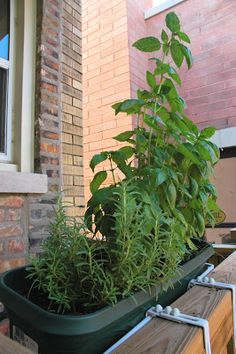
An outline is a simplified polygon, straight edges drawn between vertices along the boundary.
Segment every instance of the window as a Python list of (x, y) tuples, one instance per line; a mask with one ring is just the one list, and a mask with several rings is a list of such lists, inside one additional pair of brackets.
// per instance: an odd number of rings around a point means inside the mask
[(35, 74), (36, 30), (36, 8), (37, 0), (0, 0), (0, 171), (6, 171), (33, 172), (34, 116), (34, 104), (35, 96), (34, 92)]
[(218, 193), (218, 204), (226, 214), (226, 218), (223, 223), (217, 225), (215, 229), (207, 228), (206, 231), (206, 236), (209, 241), (217, 243), (236, 243), (236, 238), (232, 240), (231, 234), (231, 230), (236, 227), (236, 187), (235, 183), (236, 167), (236, 127), (233, 127), (220, 130), (218, 130), (212, 140), (213, 142), (217, 144), (220, 149), (220, 160), (215, 168), (215, 174), (212, 182), (216, 185)]
[(8, 117), (8, 91), (9, 69), (9, 59), (10, 37), (10, 4), (8, 0), (0, 0), (0, 159), (6, 159), (10, 158), (10, 151), (9, 140), (10, 129)]

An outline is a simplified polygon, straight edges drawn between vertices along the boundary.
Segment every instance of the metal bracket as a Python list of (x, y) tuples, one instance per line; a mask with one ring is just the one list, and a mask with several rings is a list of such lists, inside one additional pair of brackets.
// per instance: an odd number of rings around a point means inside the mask
[(179, 311), (179, 309), (175, 308), (173, 309), (169, 306), (163, 309), (161, 305), (157, 304), (156, 306), (151, 308), (146, 312), (146, 316), (154, 317), (158, 317), (175, 322), (192, 325), (195, 326), (199, 327), (203, 329), (204, 339), (204, 345), (206, 353), (207, 354), (211, 354), (210, 336), (209, 327), (208, 321), (204, 319), (197, 317), (184, 314)]
[(195, 285), (209, 287), (213, 288), (230, 290), (232, 295), (232, 303), (233, 321), (233, 330), (234, 346), (236, 349), (236, 288), (234, 284), (229, 284), (215, 281), (215, 279), (213, 278), (209, 278), (206, 276), (202, 277), (202, 275), (196, 279), (192, 279), (189, 284), (188, 287), (189, 288)]
[[(168, 318), (165, 316), (158, 316), (177, 322), (182, 323), (186, 323), (197, 326), (203, 328), (204, 334), (204, 343), (206, 350), (206, 354), (211, 354), (210, 342), (209, 335), (209, 330), (208, 321), (200, 318), (186, 315), (180, 313), (179, 309), (173, 309), (174, 316), (170, 313)], [(114, 350), (142, 328), (149, 322), (151, 321), (153, 317), (157, 317), (160, 312), (161, 308), (163, 311), (171, 312), (172, 310), (169, 305), (164, 311), (162, 307), (158, 305), (149, 309), (146, 313), (146, 317), (131, 330), (119, 340), (104, 352), (103, 354), (111, 354)], [(199, 277), (205, 277), (214, 269), (214, 265), (209, 263), (205, 263), (207, 269)], [(178, 316), (175, 315), (178, 314)]]

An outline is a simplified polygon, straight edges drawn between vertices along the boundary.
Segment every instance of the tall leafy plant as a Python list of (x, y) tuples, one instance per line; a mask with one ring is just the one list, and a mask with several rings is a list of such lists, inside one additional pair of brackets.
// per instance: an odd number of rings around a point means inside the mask
[[(184, 113), (186, 106), (185, 102), (178, 92), (178, 87), (182, 84), (178, 71), (185, 63), (189, 70), (193, 64), (192, 54), (189, 48), (190, 40), (187, 34), (182, 31), (179, 19), (175, 13), (171, 12), (166, 17), (166, 29), (161, 30), (161, 39), (154, 37), (148, 37), (140, 39), (133, 44), (137, 50), (156, 54), (149, 59), (154, 63), (154, 70), (145, 72), (148, 89), (137, 91), (137, 98), (123, 101), (113, 105), (116, 115), (123, 112), (129, 115), (138, 115), (138, 124), (135, 129), (123, 132), (114, 138), (116, 141), (129, 144), (116, 151), (105, 151), (94, 156), (91, 161), (90, 166), (93, 172), (98, 164), (106, 160), (110, 161), (110, 168), (96, 173), (90, 187), (92, 194), (86, 213), (87, 224), (95, 235), (98, 231), (106, 238), (112, 237), (115, 224), (115, 207), (116, 192), (122, 182), (115, 179), (116, 171), (122, 172), (125, 180), (132, 180), (142, 192), (143, 201), (150, 196), (155, 199), (158, 208), (163, 217), (163, 223), (172, 219), (176, 220), (175, 229), (180, 238), (183, 237), (189, 246), (193, 247), (191, 236), (203, 237), (206, 223), (214, 225), (220, 210), (216, 202), (217, 194), (215, 187), (210, 180), (214, 166), (219, 158), (219, 149), (209, 140), (214, 134), (216, 130), (212, 127), (208, 127), (201, 131)], [(113, 177), (114, 185), (107, 187), (100, 187), (110, 172)], [(150, 228), (155, 228), (150, 220)]]
[[(33, 282), (32, 289), (36, 289), (50, 301), (46, 304), (52, 311), (63, 312), (87, 313), (109, 304), (113, 304), (138, 290), (157, 284), (168, 284), (189, 249), (194, 247), (191, 236), (202, 238), (206, 222), (214, 226), (220, 210), (216, 202), (217, 192), (210, 180), (214, 166), (219, 157), (218, 148), (209, 140), (215, 132), (214, 128), (208, 127), (200, 132), (197, 127), (184, 113), (185, 102), (178, 92), (181, 80), (176, 68), (180, 68), (185, 61), (189, 69), (192, 65), (192, 56), (188, 46), (190, 39), (181, 29), (178, 17), (172, 12), (166, 16), (166, 30), (162, 29), (160, 41), (157, 37), (142, 38), (132, 45), (143, 52), (157, 52), (157, 56), (150, 57), (155, 67), (153, 71), (147, 71), (146, 76), (148, 89), (137, 91), (137, 98), (125, 100), (114, 105), (115, 113), (125, 112), (129, 115), (138, 115), (138, 126), (132, 130), (123, 132), (114, 138), (126, 145), (115, 151), (105, 151), (93, 157), (90, 164), (93, 171), (104, 161), (108, 161), (110, 168), (96, 173), (90, 185), (92, 194), (85, 216), (86, 225), (91, 231), (89, 236), (86, 226), (66, 216), (65, 209), (59, 200), (57, 207), (56, 217), (50, 228), (50, 237), (43, 243), (43, 253), (32, 261), (28, 276)], [(102, 187), (109, 173), (113, 177), (113, 184), (107, 187)], [(122, 180), (117, 179), (117, 171), (124, 176)]]

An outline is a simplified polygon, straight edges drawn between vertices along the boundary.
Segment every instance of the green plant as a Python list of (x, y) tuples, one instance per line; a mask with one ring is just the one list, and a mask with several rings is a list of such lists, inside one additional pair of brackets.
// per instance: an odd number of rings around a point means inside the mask
[[(156, 67), (153, 72), (147, 71), (148, 90), (138, 90), (136, 98), (117, 103), (113, 106), (116, 114), (121, 112), (138, 115), (138, 125), (134, 130), (122, 132), (115, 139), (129, 144), (116, 151), (106, 151), (96, 155), (92, 159), (90, 165), (93, 171), (102, 162), (108, 160), (110, 164), (110, 169), (97, 172), (90, 186), (92, 194), (85, 216), (86, 226), (66, 216), (65, 209), (60, 201), (57, 206), (56, 217), (50, 228), (50, 237), (43, 243), (43, 253), (32, 261), (28, 276), (32, 281), (32, 288), (47, 296), (50, 302), (44, 305), (53, 311), (62, 312), (86, 313), (109, 304), (114, 304), (120, 299), (133, 294), (136, 290), (145, 289), (157, 284), (168, 285), (179, 265), (190, 249), (194, 249), (192, 236), (202, 238), (206, 222), (214, 225), (220, 210), (216, 202), (216, 190), (210, 179), (214, 164), (218, 161), (219, 153), (218, 148), (208, 140), (215, 132), (214, 128), (208, 127), (200, 132), (195, 124), (184, 115), (185, 101), (179, 96), (176, 84), (181, 85), (181, 80), (175, 68), (168, 61), (170, 56), (177, 67), (181, 67), (184, 59), (190, 69), (192, 62), (191, 52), (185, 44), (190, 42), (188, 36), (181, 30), (178, 17), (172, 12), (165, 17), (169, 33), (162, 29), (161, 41), (154, 37), (143, 38), (134, 43), (134, 47), (145, 52), (163, 52), (158, 58), (150, 58)], [(107, 187), (101, 187), (109, 172), (113, 178), (113, 184)], [(125, 177), (121, 180), (117, 180), (116, 171), (121, 171)], [(30, 296), (34, 296), (33, 289)]]
[[(122, 183), (116, 194), (118, 200), (114, 202), (116, 210), (114, 216), (116, 220), (114, 230), (114, 237), (109, 239), (89, 238), (88, 233), (84, 225), (67, 216), (64, 207), (59, 199), (56, 210), (55, 219), (50, 228), (50, 236), (43, 242), (43, 253), (36, 258), (32, 259), (31, 265), (27, 267), (28, 277), (32, 282), (29, 294), (33, 301), (38, 303), (51, 311), (61, 313), (77, 313), (84, 314), (109, 304), (115, 304), (118, 300), (134, 294), (137, 290), (146, 289), (158, 283), (167, 285), (173, 275), (186, 249), (179, 247), (180, 241), (175, 232), (175, 220), (169, 220), (172, 232), (168, 232), (161, 221), (163, 217), (157, 208), (155, 199), (149, 198), (144, 203), (140, 192), (132, 181)], [(153, 230), (149, 228), (150, 220), (154, 226)], [(149, 218), (149, 223), (143, 218), (144, 214)], [(37, 298), (33, 297), (37, 288)]]
[[(214, 127), (208, 127), (200, 132), (195, 124), (184, 114), (185, 102), (178, 92), (177, 85), (181, 86), (181, 80), (171, 61), (179, 68), (186, 62), (189, 70), (193, 62), (191, 52), (187, 45), (190, 41), (189, 37), (181, 30), (180, 22), (176, 14), (172, 12), (166, 16), (166, 25), (169, 31), (161, 30), (161, 40), (155, 37), (142, 38), (132, 45), (142, 52), (159, 52), (159, 56), (150, 58), (155, 67), (153, 72), (147, 71), (146, 75), (148, 90), (137, 90), (137, 99), (129, 99), (112, 105), (116, 114), (124, 111), (128, 115), (136, 114), (138, 118), (138, 124), (135, 129), (123, 132), (114, 138), (116, 141), (130, 143), (116, 151), (106, 151), (96, 155), (92, 159), (90, 165), (93, 171), (97, 165), (106, 160), (110, 161), (111, 168), (96, 173), (90, 187), (92, 194), (86, 213), (87, 225), (95, 235), (98, 231), (108, 239), (113, 234), (115, 206), (113, 200), (117, 190), (122, 182), (115, 180), (115, 171), (120, 170), (124, 175), (124, 180), (132, 180), (140, 190), (143, 200), (151, 195), (155, 195), (158, 207), (163, 216), (163, 223), (173, 218), (176, 222), (176, 233), (192, 248), (191, 236), (203, 237), (206, 222), (214, 226), (220, 210), (216, 202), (217, 192), (210, 180), (213, 171), (213, 167), (219, 158), (219, 149), (209, 140), (215, 132)], [(112, 186), (101, 188), (101, 184), (106, 180), (108, 173), (112, 174), (114, 183)], [(155, 227), (150, 220), (150, 228)]]

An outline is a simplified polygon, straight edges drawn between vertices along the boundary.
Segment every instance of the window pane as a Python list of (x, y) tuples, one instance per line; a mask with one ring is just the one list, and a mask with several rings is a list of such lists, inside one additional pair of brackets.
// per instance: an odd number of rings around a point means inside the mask
[(6, 60), (9, 60), (9, 40), (10, 20), (10, 0), (0, 0), (0, 58), (2, 58)]
[(7, 138), (6, 140), (7, 128), (6, 114), (7, 112), (7, 94), (6, 96), (7, 90), (7, 83), (8, 71), (4, 69), (0, 68), (0, 153), (6, 153), (6, 146)]

